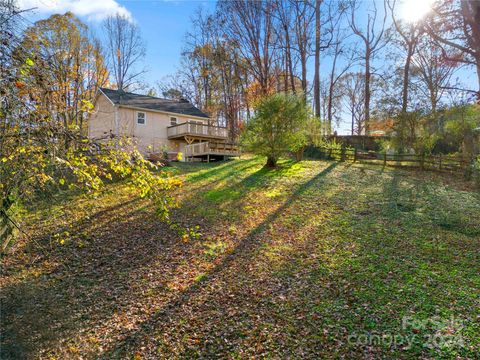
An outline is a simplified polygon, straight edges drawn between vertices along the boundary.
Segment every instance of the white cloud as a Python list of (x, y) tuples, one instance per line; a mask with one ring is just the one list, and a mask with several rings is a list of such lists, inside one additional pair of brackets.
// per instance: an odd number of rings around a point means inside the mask
[(85, 17), (89, 20), (97, 21), (102, 20), (111, 15), (118, 13), (132, 19), (131, 13), (123, 6), (114, 0), (20, 0), (19, 3), (20, 8), (25, 9), (30, 9), (34, 8), (34, 11), (40, 14), (45, 15), (56, 13), (64, 13), (69, 11), (78, 16)]

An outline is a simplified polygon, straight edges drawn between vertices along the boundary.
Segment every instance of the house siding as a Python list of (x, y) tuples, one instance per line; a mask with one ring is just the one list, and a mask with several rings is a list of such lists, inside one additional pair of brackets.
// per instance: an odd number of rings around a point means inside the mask
[(113, 133), (115, 130), (115, 108), (113, 105), (105, 95), (101, 94), (97, 98), (95, 104), (93, 113), (90, 116), (88, 122), (88, 130), (89, 138), (94, 139), (100, 139), (105, 137), (109, 135), (111, 130)]
[[(119, 106), (115, 107), (105, 95), (100, 92), (95, 105), (95, 111), (91, 116), (89, 122), (89, 134), (90, 138), (101, 138), (107, 136), (111, 133), (117, 134), (115, 115), (117, 110), (118, 126), (118, 134), (122, 136), (127, 136), (133, 138), (140, 152), (145, 155), (162, 151), (163, 146), (167, 146), (169, 151), (176, 152), (183, 152), (186, 145), (186, 141), (174, 140), (168, 140), (167, 135), (167, 127), (170, 126), (170, 117), (176, 117), (178, 124), (186, 122), (190, 120), (207, 122), (207, 120), (194, 119), (181, 115), (156, 112), (143, 109), (136, 109)], [(145, 124), (137, 124), (137, 112), (144, 112), (146, 116)]]

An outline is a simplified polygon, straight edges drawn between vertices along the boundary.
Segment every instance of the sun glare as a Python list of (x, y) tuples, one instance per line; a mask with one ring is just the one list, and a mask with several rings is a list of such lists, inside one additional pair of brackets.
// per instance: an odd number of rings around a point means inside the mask
[(401, 13), (403, 19), (408, 22), (416, 22), (422, 19), (431, 9), (432, 4), (434, 0), (404, 0), (402, 4)]

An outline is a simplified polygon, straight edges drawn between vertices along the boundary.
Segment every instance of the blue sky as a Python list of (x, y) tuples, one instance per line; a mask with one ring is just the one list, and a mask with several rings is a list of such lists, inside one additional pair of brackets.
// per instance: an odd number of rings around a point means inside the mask
[(90, 26), (100, 36), (100, 25), (103, 18), (119, 11), (130, 16), (139, 25), (143, 37), (146, 42), (147, 48), (145, 64), (148, 71), (144, 80), (153, 86), (156, 82), (166, 76), (175, 72), (179, 62), (185, 35), (190, 28), (190, 19), (198, 8), (214, 9), (216, 2), (212, 0), (185, 1), (165, 0), (128, 0), (124, 1), (118, 0), (20, 0), (19, 3), (22, 8), (36, 8), (27, 14), (27, 19), (33, 22), (40, 19), (45, 18), (54, 13), (63, 13), (69, 10), (75, 13), (79, 18)]
[(212, 10), (215, 6), (215, 1), (166, 1), (131, 0), (118, 2), (130, 11), (140, 27), (143, 35), (147, 43), (147, 51), (146, 64), (149, 71), (146, 80), (152, 84), (166, 76), (175, 72), (179, 62), (184, 41), (185, 34), (190, 28), (191, 23), (190, 19), (194, 14), (197, 8), (202, 7)]

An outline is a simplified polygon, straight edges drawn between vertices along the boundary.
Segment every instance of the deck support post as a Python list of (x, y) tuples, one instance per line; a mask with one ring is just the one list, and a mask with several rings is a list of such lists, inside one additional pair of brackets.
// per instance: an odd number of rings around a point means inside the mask
[(208, 153), (207, 155), (207, 162), (208, 164), (210, 160), (210, 156)]

